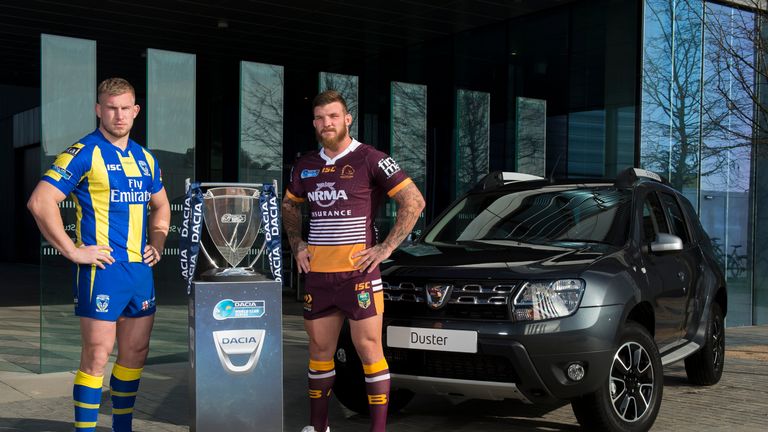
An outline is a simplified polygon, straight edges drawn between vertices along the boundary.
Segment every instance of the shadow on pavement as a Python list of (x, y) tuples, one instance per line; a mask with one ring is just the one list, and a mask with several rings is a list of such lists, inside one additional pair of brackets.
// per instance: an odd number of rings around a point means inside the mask
[[(0, 432), (28, 432), (32, 431), (39, 432), (71, 432), (73, 427), (70, 421), (40, 420), (36, 419), (9, 418), (0, 418)], [(110, 432), (110, 427), (97, 427), (96, 432)]]

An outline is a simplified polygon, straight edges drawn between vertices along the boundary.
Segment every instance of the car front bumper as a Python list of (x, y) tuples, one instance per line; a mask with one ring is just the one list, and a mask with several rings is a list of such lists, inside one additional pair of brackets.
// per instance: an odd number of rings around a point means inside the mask
[[(607, 385), (607, 377), (615, 350), (617, 333), (622, 316), (622, 305), (579, 308), (576, 314), (562, 319), (537, 322), (512, 322), (461, 320), (431, 320), (427, 318), (385, 318), (385, 350), (393, 379), (393, 387), (409, 389), (418, 393), (431, 393), (479, 399), (515, 399), (536, 403), (553, 403), (593, 392), (601, 385)], [(477, 353), (465, 353), (388, 347), (386, 336), (388, 325), (424, 329), (477, 331)], [(574, 363), (581, 364), (585, 371), (584, 379), (573, 381), (566, 376), (568, 366)]]

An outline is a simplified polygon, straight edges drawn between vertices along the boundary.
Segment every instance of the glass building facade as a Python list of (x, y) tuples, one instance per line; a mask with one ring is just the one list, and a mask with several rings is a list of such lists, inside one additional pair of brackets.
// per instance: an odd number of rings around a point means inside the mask
[[(523, 0), (496, 5), (471, 1), (448, 13), (427, 2), (348, 7), (346, 18), (360, 34), (352, 35), (317, 21), (338, 14), (327, 5), (311, 12), (298, 1), (264, 14), (255, 12), (248, 1), (233, 1), (227, 5), (199, 5), (179, 16), (172, 1), (138, 2), (125, 24), (116, 28), (73, 26), (45, 15), (66, 14), (67, 2), (45, 6), (7, 2), (0, 6), (0, 55), (8, 64), (0, 72), (0, 179), (9, 187), (8, 207), (0, 216), (6, 232), (0, 236), (0, 264), (24, 273), (23, 283), (5, 287), (0, 307), (20, 307), (38, 323), (36, 342), (8, 346), (37, 362), (17, 361), (17, 367), (39, 371), (70, 369), (79, 358), (77, 324), (72, 315), (69, 264), (41, 238), (25, 207), (26, 198), (56, 154), (97, 126), (93, 108), (98, 80), (121, 75), (134, 84), (142, 110), (130, 136), (157, 154), (172, 204), (172, 226), (164, 259), (156, 270), (158, 314), (150, 361), (178, 361), (186, 356), (186, 295), (178, 266), (178, 233), (184, 180), (261, 183), (277, 180), (281, 190), (297, 155), (317, 148), (311, 123), (311, 100), (319, 90), (334, 88), (344, 93), (353, 117), (351, 136), (392, 154), (426, 196), (427, 206), (414, 231), (415, 235), (481, 176), (499, 169), (545, 176), (612, 177), (626, 167), (639, 166), (662, 174), (691, 200), (718, 249), (729, 286), (727, 326), (768, 324), (768, 255), (757, 246), (768, 234), (760, 222), (768, 212), (768, 201), (758, 198), (768, 187), (766, 157), (760, 150), (766, 130), (762, 11), (735, 3), (694, 0), (610, 0), (546, 1)], [(390, 201), (376, 217), (381, 236), (387, 234), (397, 210)], [(97, 23), (111, 20), (111, 11), (77, 6), (75, 11)], [(74, 225), (74, 205), (68, 200), (61, 204), (65, 228)], [(297, 277), (287, 277), (286, 302), (299, 290)]]

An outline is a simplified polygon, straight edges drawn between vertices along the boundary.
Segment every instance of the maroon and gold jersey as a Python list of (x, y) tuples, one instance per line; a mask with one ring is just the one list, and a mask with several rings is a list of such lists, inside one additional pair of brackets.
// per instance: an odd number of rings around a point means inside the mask
[(374, 218), (379, 205), (386, 193), (390, 198), (412, 181), (390, 156), (354, 139), (347, 149), (331, 160), (322, 150), (315, 151), (299, 159), (293, 169), (286, 195), (289, 199), (299, 202), (308, 201), (310, 213), (310, 226), (308, 238), (308, 250), (311, 256), (310, 266), (312, 272), (343, 272), (355, 270), (352, 254), (375, 245)]

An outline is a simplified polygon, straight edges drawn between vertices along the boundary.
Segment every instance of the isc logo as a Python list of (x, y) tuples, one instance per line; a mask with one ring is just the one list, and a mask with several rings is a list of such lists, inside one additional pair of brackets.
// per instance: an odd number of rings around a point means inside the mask
[(368, 281), (368, 282), (359, 283), (355, 285), (355, 291), (360, 291), (368, 289), (371, 287), (371, 282)]
[(122, 166), (119, 164), (106, 164), (106, 167), (108, 171), (122, 171)]
[(323, 167), (322, 169), (322, 173), (332, 173), (336, 171), (336, 167), (334, 166), (330, 166), (332, 167)]

